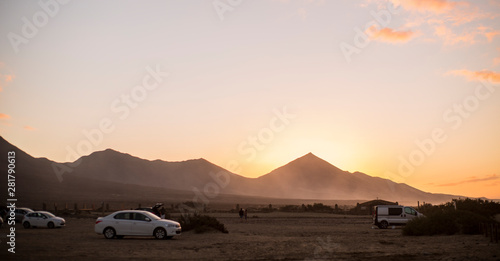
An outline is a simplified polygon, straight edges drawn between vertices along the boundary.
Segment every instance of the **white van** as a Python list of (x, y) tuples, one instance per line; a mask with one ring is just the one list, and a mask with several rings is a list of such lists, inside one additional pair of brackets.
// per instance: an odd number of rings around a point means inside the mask
[(390, 225), (405, 225), (407, 222), (416, 217), (422, 216), (424, 215), (420, 213), (413, 208), (412, 207), (396, 205), (379, 205), (374, 207), (373, 218), (373, 224), (377, 226), (382, 229), (386, 229)]

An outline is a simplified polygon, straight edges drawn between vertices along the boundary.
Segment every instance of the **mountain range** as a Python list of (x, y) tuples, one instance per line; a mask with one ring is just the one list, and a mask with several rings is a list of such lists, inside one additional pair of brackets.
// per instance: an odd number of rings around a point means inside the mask
[[(403, 183), (396, 183), (390, 180), (372, 176), (359, 172), (351, 173), (340, 169), (311, 153), (305, 155), (258, 178), (247, 178), (231, 172), (204, 159), (195, 159), (177, 162), (169, 162), (160, 160), (150, 161), (110, 149), (96, 152), (70, 163), (59, 163), (43, 158), (35, 158), (0, 137), (0, 155), (7, 155), (7, 151), (16, 151), (16, 192), (22, 200), (33, 202), (44, 200), (49, 201), (63, 198), (74, 200), (90, 198), (105, 200), (118, 200), (126, 196), (136, 199), (153, 194), (158, 197), (168, 194), (170, 198), (182, 195), (198, 196), (203, 199), (212, 199), (220, 195), (239, 197), (244, 196), (289, 199), (344, 200), (368, 200), (379, 198), (391, 201), (406, 202), (421, 202), (440, 203), (459, 197), (455, 195), (427, 193)], [(3, 159), (0, 163), (1, 168), (6, 174), (7, 162)], [(0, 196), (6, 199), (6, 189), (1, 189)], [(6, 179), (1, 179), (1, 188), (6, 188)]]

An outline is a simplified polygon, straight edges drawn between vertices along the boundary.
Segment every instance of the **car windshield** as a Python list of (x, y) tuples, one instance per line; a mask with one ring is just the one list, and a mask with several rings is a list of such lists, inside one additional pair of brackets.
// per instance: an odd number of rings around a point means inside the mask
[(149, 211), (148, 214), (145, 214), (150, 218), (152, 219), (150, 220), (157, 220), (162, 219), (154, 214), (149, 214)]

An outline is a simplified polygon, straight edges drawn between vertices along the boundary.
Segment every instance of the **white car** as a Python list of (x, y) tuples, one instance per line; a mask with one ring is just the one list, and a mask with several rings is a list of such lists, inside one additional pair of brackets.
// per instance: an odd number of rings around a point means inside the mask
[(56, 216), (49, 212), (43, 211), (35, 211), (29, 213), (25, 215), (22, 221), (24, 228), (37, 227), (49, 227), (47, 228), (61, 227), (65, 226), (65, 219)]
[(105, 217), (100, 217), (96, 220), (95, 227), (95, 232), (98, 234), (103, 234), (107, 239), (118, 238), (122, 238), (125, 236), (153, 236), (157, 239), (168, 239), (181, 234), (181, 227), (179, 223), (171, 220), (163, 219), (147, 211), (137, 210), (124, 210), (115, 212)]

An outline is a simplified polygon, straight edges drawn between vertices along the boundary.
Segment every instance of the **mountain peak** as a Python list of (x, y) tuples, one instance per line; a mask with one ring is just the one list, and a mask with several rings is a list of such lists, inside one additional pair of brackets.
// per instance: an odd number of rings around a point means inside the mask
[(124, 156), (129, 156), (133, 157), (132, 155), (125, 153), (109, 148), (106, 149), (101, 151), (96, 151), (88, 155), (88, 157), (93, 156), (119, 156), (117, 155)]
[(127, 159), (140, 160), (152, 162), (173, 163), (198, 162), (207, 164), (205, 163), (214, 164), (204, 158), (192, 159), (177, 161), (168, 161), (160, 159), (151, 160), (143, 158), (126, 153), (122, 152), (109, 148), (104, 150), (94, 152), (89, 155), (84, 157), (90, 157), (94, 158), (96, 157), (109, 159), (110, 158), (116, 158)]
[(325, 164), (331, 165), (330, 163), (315, 155), (311, 152), (309, 152), (303, 156), (296, 159), (289, 163), (299, 162), (311, 164)]
[(302, 158), (320, 158), (318, 157), (311, 152), (308, 153), (301, 157)]
[[(303, 156), (296, 159), (290, 162), (285, 165), (278, 168), (267, 174), (260, 177), (261, 178), (267, 176), (276, 176), (277, 173), (281, 173), (286, 175), (290, 175), (284, 173), (295, 173), (300, 176), (306, 173), (319, 172), (317, 173), (341, 172), (345, 172), (328, 162), (320, 158), (313, 154), (314, 153), (309, 152)], [(281, 174), (277, 175), (280, 176)]]

